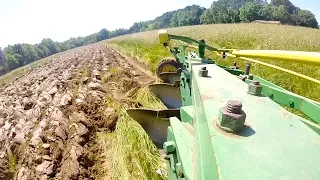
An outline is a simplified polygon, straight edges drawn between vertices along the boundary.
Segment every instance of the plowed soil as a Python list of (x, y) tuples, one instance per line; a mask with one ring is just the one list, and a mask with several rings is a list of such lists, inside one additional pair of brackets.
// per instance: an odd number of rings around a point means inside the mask
[(94, 172), (95, 157), (93, 137), (95, 132), (107, 129), (112, 132), (118, 119), (114, 109), (107, 107), (104, 103), (105, 97), (112, 97), (118, 101), (133, 106), (140, 106), (130, 98), (136, 89), (155, 80), (153, 76), (145, 72), (143, 68), (139, 67), (130, 60), (122, 56), (110, 48), (103, 45), (96, 44), (70, 51), (18, 78), (6, 86), (0, 88), (0, 179), (17, 179), (21, 180), (34, 179), (95, 179)]

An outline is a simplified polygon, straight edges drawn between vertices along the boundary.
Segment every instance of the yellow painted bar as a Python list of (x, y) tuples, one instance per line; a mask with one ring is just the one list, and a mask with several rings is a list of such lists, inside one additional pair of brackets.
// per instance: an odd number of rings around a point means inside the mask
[[(244, 57), (237, 57), (243, 60), (252, 62), (263, 65), (269, 67), (283, 71), (288, 73), (299, 77), (302, 78), (306, 79), (315, 83), (320, 84), (320, 81), (316, 79), (310, 77), (293, 71), (277, 66), (263, 62), (253, 59)], [(237, 56), (227, 53), (226, 55), (229, 57), (231, 57), (235, 58)], [(219, 53), (218, 55), (220, 55)]]
[(316, 52), (293, 51), (274, 50), (235, 50), (230, 53), (238, 57), (257, 58), (269, 59), (274, 60), (279, 60), (283, 61), (300, 63), (312, 65), (320, 66), (320, 53)]
[[(271, 50), (242, 50), (240, 51), (232, 51), (235, 52), (242, 52), (246, 51), (246, 52), (248, 56), (247, 57), (243, 57), (247, 55), (236, 56), (235, 54), (226, 53), (227, 57), (239, 58), (243, 60), (253, 62), (259, 64), (276, 69), (283, 71), (296, 76), (306, 79), (315, 83), (320, 84), (320, 81), (316, 79), (310, 77), (300, 73), (290, 70), (274, 65), (256, 60), (254, 59), (248, 58), (249, 54), (252, 55), (256, 54), (256, 51), (273, 51)], [(319, 67), (320, 65), (320, 53), (312, 53), (308, 52), (305, 54), (314, 54), (318, 55), (313, 57), (317, 57), (317, 56), (319, 57), (314, 59), (319, 61)], [(197, 49), (198, 49), (198, 47), (190, 45), (186, 45), (186, 47)], [(296, 51), (282, 51), (284, 55), (284, 52), (286, 55), (291, 52), (298, 52)], [(267, 59), (272, 59), (270, 55), (266, 55), (266, 53), (264, 57)], [(222, 55), (218, 52), (216, 52), (216, 55), (220, 56)], [(249, 56), (252, 57), (256, 57), (261, 58), (261, 56)], [(298, 61), (301, 63), (306, 63), (304, 62)], [(287, 60), (290, 60), (286, 58), (284, 58)], [(317, 65), (317, 64), (312, 64), (313, 65)], [(300, 51), (299, 53), (301, 53)], [(253, 52), (255, 53), (252, 53)]]

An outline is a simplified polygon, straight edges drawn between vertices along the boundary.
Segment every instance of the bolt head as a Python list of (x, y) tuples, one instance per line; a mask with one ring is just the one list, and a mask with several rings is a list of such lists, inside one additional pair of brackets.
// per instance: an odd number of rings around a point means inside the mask
[(242, 110), (239, 111), (239, 113), (233, 113), (228, 110), (227, 107), (225, 107), (220, 109), (218, 119), (218, 126), (223, 130), (227, 132), (236, 133), (240, 132), (244, 127), (246, 116), (245, 112)]
[(289, 99), (288, 102), (291, 108), (294, 108), (295, 104), (293, 100), (291, 99)]
[(260, 85), (260, 82), (256, 80), (253, 80), (252, 83), (254, 85)]
[(207, 77), (208, 75), (208, 71), (206, 67), (201, 67), (201, 69), (199, 71), (199, 76), (202, 77)]
[(168, 141), (164, 143), (163, 146), (164, 152), (168, 155), (173, 153), (174, 151), (175, 153), (176, 147), (174, 141)]
[(184, 177), (183, 168), (181, 163), (177, 163), (175, 167), (178, 177), (183, 178)]
[(249, 83), (248, 86), (248, 93), (252, 95), (258, 96), (261, 95), (262, 89), (262, 87), (259, 81), (252, 81), (252, 83)]

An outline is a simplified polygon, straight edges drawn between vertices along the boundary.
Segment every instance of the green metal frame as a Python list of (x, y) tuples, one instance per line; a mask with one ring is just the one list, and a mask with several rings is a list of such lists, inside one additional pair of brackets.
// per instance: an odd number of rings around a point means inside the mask
[[(302, 112), (310, 118), (320, 124), (320, 103), (295, 94), (257, 76), (254, 76), (254, 80), (260, 81), (263, 86), (263, 94), (270, 97), (274, 101), (280, 104)], [(194, 57), (194, 55), (188, 54), (187, 58), (185, 53), (186, 47), (182, 45), (178, 48), (181, 50), (178, 52), (172, 52), (175, 57), (177, 57), (178, 61), (182, 64), (183, 70), (181, 81), (181, 85), (187, 87), (191, 90), (190, 77), (190, 63), (193, 61), (197, 61), (203, 63), (215, 63), (214, 61), (208, 62), (205, 56), (205, 49), (210, 51), (214, 51), (229, 52), (229, 50), (215, 48), (205, 44), (203, 40), (203, 42), (192, 39), (188, 37), (173, 35), (169, 35), (169, 39), (173, 39), (182, 41), (195, 46), (198, 46), (199, 48), (198, 56)], [(224, 69), (234, 75), (243, 75), (244, 71), (224, 66), (218, 65), (220, 67)], [(182, 92), (182, 96), (185, 100), (183, 105), (191, 105), (192, 102), (190, 97), (185, 96), (186, 91)], [(249, 83), (252, 81), (245, 81)]]
[[(250, 75), (251, 78), (245, 78), (243, 83), (240, 79), (236, 80), (232, 77), (244, 76), (244, 71), (224, 66), (216, 65), (214, 61), (209, 61), (205, 57), (205, 49), (214, 51), (229, 52), (226, 50), (222, 50), (206, 45), (204, 41), (197, 41), (187, 37), (173, 35), (169, 35), (169, 39), (175, 39), (200, 47), (197, 54), (190, 52), (186, 55), (186, 46), (180, 46), (173, 51), (171, 51), (181, 65), (182, 69), (180, 80), (180, 89), (183, 107), (180, 108), (181, 120), (174, 117), (170, 118), (170, 126), (168, 129), (167, 141), (173, 143), (175, 147), (175, 151), (168, 154), (168, 171), (169, 179), (255, 179), (259, 178), (264, 179), (269, 179), (290, 177), (298, 179), (314, 178), (320, 169), (320, 165), (317, 163), (320, 158), (320, 144), (315, 142), (320, 142), (320, 130), (319, 126), (286, 111), (279, 104), (302, 112), (316, 122), (320, 124), (320, 103), (298, 95), (284, 89), (257, 76)], [(261, 115), (265, 121), (253, 121), (250, 117), (260, 118), (260, 114), (255, 114), (255, 108), (257, 108), (257, 113), (261, 113), (263, 106), (257, 107), (246, 107), (249, 114), (248, 125), (246, 126), (254, 129), (246, 129), (242, 135), (234, 135), (221, 132), (215, 125), (216, 113), (221, 105), (220, 101), (230, 98), (229, 96), (234, 97), (244, 98), (247, 104), (253, 104), (260, 101), (267, 105), (266, 110), (275, 109), (275, 114), (267, 114)], [(250, 83), (254, 80), (258, 80), (262, 86), (262, 93), (261, 97), (255, 97), (247, 94), (239, 93), (232, 89), (221, 89), (218, 95), (213, 92), (207, 92), (215, 89), (215, 85), (221, 86), (221, 81), (212, 77), (198, 77), (198, 72), (199, 66), (206, 65), (218, 72), (219, 68), (230, 73), (230, 77), (224, 74), (220, 78), (235, 83), (239, 83), (239, 89), (244, 89), (244, 83)], [(285, 164), (289, 157), (299, 157), (305, 158), (305, 162), (301, 162), (293, 163), (287, 166)], [(277, 142), (277, 147), (269, 147), (274, 150), (260, 149), (271, 142)], [(293, 137), (287, 137), (286, 135), (295, 135), (289, 127), (295, 127), (300, 134)], [(278, 160), (273, 159), (273, 155), (281, 160), (281, 162), (276, 162), (274, 168), (269, 162)], [(262, 162), (267, 162), (266, 167), (256, 167), (253, 166)], [(283, 156), (278, 153), (282, 151), (281, 147), (289, 151)], [(299, 142), (294, 141), (287, 143), (290, 138), (297, 138)], [(301, 167), (302, 164), (307, 165), (312, 165), (313, 168)], [(281, 165), (283, 169), (281, 173), (276, 165)], [(280, 174), (284, 172), (292, 172), (287, 176)], [(227, 93), (231, 90), (236, 94), (232, 95)], [(267, 121), (269, 116), (273, 122)], [(313, 139), (308, 143), (307, 138)], [(230, 161), (240, 159), (236, 162), (230, 162)], [(255, 160), (254, 156), (261, 158)], [(252, 133), (252, 131), (257, 131), (257, 133)], [(303, 150), (308, 154), (303, 154)], [(310, 151), (311, 155), (306, 152)], [(303, 125), (305, 122), (307, 126)]]

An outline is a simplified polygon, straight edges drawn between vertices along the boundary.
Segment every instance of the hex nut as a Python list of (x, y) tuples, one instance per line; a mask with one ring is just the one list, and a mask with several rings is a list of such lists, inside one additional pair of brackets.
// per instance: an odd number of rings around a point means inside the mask
[(262, 91), (262, 87), (260, 83), (258, 82), (260, 81), (255, 81), (256, 80), (252, 81), (252, 82), (248, 84), (248, 93), (252, 95), (259, 96), (260, 96)]
[(200, 71), (199, 69), (199, 74), (197, 74), (201, 77), (207, 77), (208, 75), (208, 71), (206, 67), (201, 67)]
[(181, 163), (177, 163), (175, 167), (177, 175), (179, 176), (177, 177), (183, 178), (184, 177), (183, 168)]
[(163, 146), (164, 152), (168, 155), (173, 153), (174, 151), (175, 153), (176, 147), (174, 141), (168, 141), (164, 143)]
[(233, 113), (229, 111), (228, 111), (227, 107), (224, 107), (220, 109), (218, 119), (218, 126), (223, 130), (227, 132), (233, 133), (237, 133), (241, 131), (244, 127), (246, 117), (246, 113), (242, 110), (241, 109), (239, 113)]

